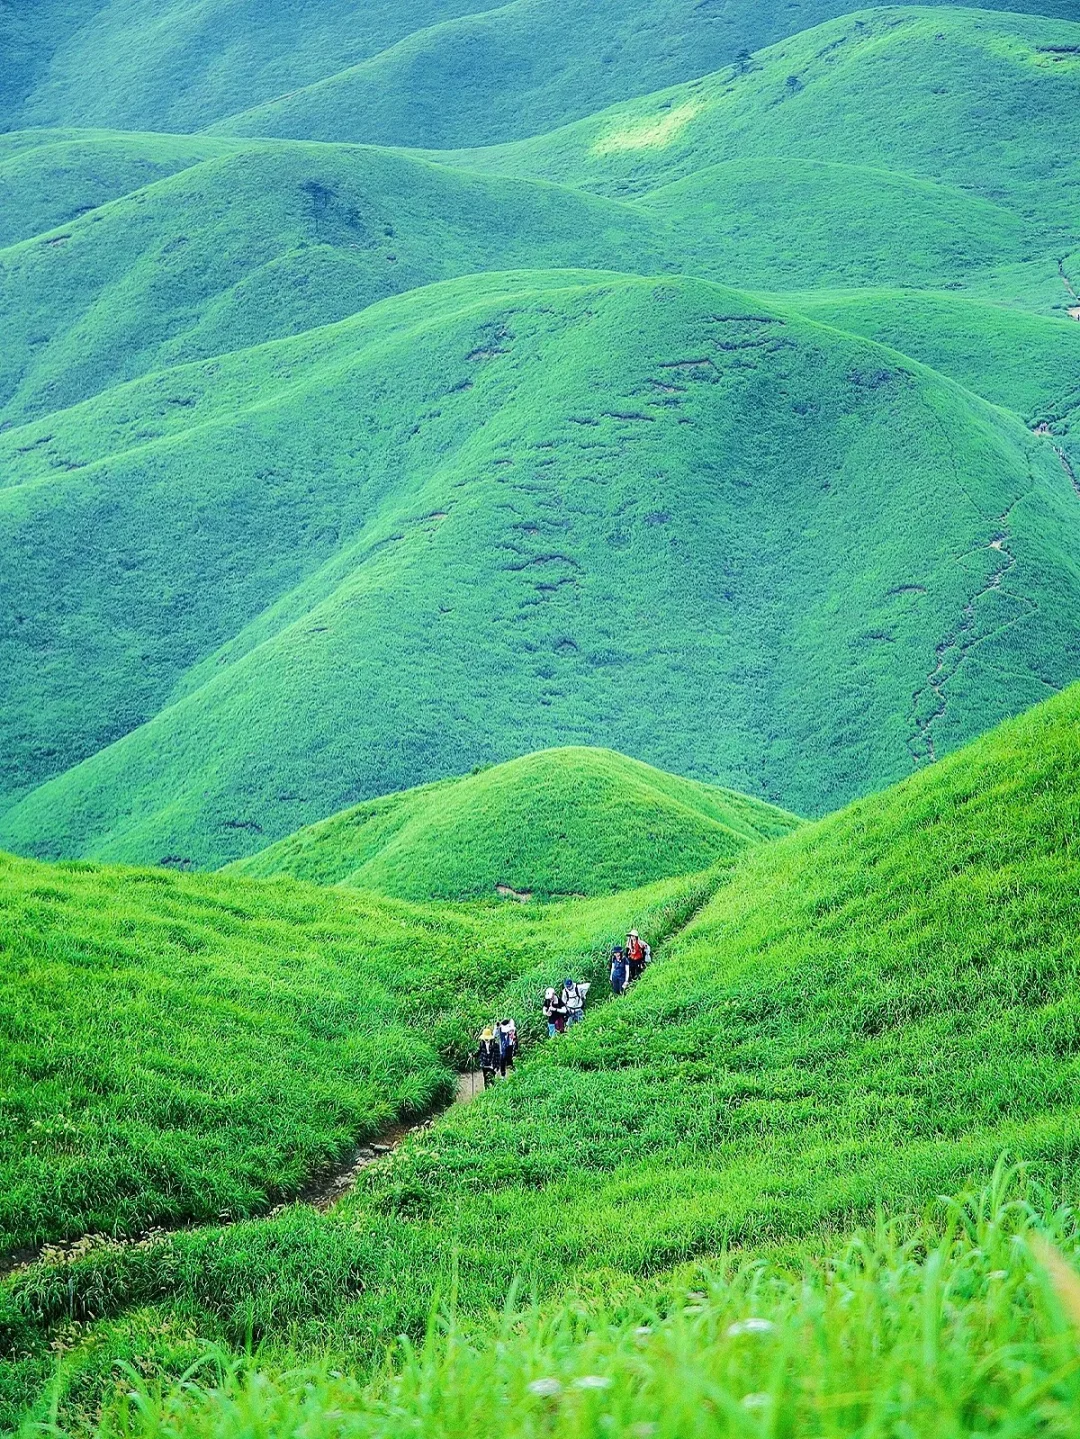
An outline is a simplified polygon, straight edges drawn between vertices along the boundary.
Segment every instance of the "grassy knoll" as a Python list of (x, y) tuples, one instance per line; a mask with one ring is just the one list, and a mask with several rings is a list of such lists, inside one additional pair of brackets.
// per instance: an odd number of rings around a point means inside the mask
[(294, 834), (235, 866), (252, 877), (285, 873), (319, 884), (344, 884), (410, 899), (490, 899), (501, 889), (542, 898), (612, 893), (732, 860), (749, 844), (787, 833), (798, 822), (791, 816), (739, 794), (671, 776), (607, 750), (563, 749), (534, 754), (473, 775), (374, 800)]
[(645, 761), (812, 813), (905, 772), (1076, 676), (1075, 560), (1063, 544), (1080, 499), (1049, 446), (1006, 415), (893, 352), (711, 283), (536, 273), (471, 278), (383, 303), (333, 328), (178, 370), (0, 437), (10, 483), (0, 496), (6, 544), (36, 557), (5, 576), (11, 612), (24, 618), (8, 635), (7, 794), (89, 757), (6, 811), (0, 841), (46, 859), (66, 855), (217, 866), (366, 798), (554, 744), (608, 744)]
[(0, 997), (0, 1136), (0, 1256), (21, 1245), (81, 1235), (88, 1230), (130, 1234), (157, 1223), (249, 1214), (301, 1189), (314, 1172), (403, 1114), (420, 1114), (453, 1093), (452, 1063), (468, 1055), (477, 1028), (500, 1006), (513, 1004), (531, 1035), (542, 984), (562, 975), (567, 962), (600, 978), (605, 950), (624, 927), (627, 905), (663, 935), (701, 902), (710, 881), (680, 879), (621, 900), (530, 910), (423, 909), (301, 885), (71, 865), (51, 867), (6, 857), (0, 863), (0, 948), (4, 961)]
[(994, 303), (953, 295), (896, 291), (835, 293), (822, 291), (798, 297), (795, 301), (803, 313), (895, 348), (953, 378), (992, 403), (1012, 409), (1057, 452), (1075, 484), (1080, 482), (1080, 446), (1076, 443), (1080, 416), (1080, 325), (1063, 313), (1073, 302), (1059, 281), (1054, 288), (1058, 314), (1039, 316)]
[(878, 1206), (897, 1213), (959, 1187), (970, 1173), (989, 1174), (1003, 1149), (1024, 1158), (1068, 1199), (1075, 1196), (1080, 1137), (1075, 1110), (1078, 862), (1074, 821), (1080, 777), (1080, 689), (1076, 687), (908, 781), (747, 856), (631, 995), (529, 1058), (512, 1080), (410, 1142), (329, 1217), (294, 1207), (273, 1220), (175, 1238), (148, 1250), (103, 1253), (9, 1281), (1, 1310), (9, 1345), (25, 1355), (24, 1379), (49, 1338), (71, 1323), (99, 1325), (71, 1358), (71, 1394), (89, 1393), (117, 1354), (171, 1364), (180, 1331), (241, 1342), (251, 1332), (277, 1344), (374, 1357), (390, 1334), (423, 1335), (434, 1297), (454, 1280), (461, 1314), (478, 1319), (501, 1307), (515, 1277), (541, 1298), (565, 1290), (621, 1294), (672, 1267), (734, 1246), (753, 1254), (821, 1252)]
[[(235, 150), (235, 143), (200, 138), (151, 135), (133, 136), (55, 131), (0, 137), (0, 247), (6, 248), (24, 239), (61, 228), (81, 215), (215, 155)], [(20, 145), (18, 141), (32, 137), (37, 143)]]
[[(896, 349), (952, 378), (995, 405), (1013, 410), (1032, 428), (1041, 423), (1064, 424), (1080, 404), (1080, 325), (1064, 316), (1041, 316), (962, 295), (894, 290), (837, 292), (821, 290), (790, 297), (804, 314)], [(1064, 302), (1068, 294), (1059, 286)]]
[(771, 291), (810, 286), (956, 286), (986, 270), (1024, 261), (1033, 252), (1030, 225), (1007, 203), (978, 198), (962, 188), (863, 165), (764, 156), (703, 165), (685, 177), (641, 196), (640, 211), (666, 221), (676, 238), (679, 260), (695, 274), (738, 277), (746, 287)]

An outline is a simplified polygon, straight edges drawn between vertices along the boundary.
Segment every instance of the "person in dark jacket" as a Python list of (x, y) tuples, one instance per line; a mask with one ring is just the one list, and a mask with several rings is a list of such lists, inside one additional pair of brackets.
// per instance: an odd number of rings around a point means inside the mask
[(513, 1018), (505, 1018), (499, 1022), (496, 1028), (496, 1038), (498, 1046), (500, 1075), (505, 1078), (508, 1070), (513, 1067), (517, 1044), (517, 1031), (516, 1024)]
[(546, 990), (543, 1006), (543, 1012), (548, 1024), (549, 1037), (564, 1033), (566, 1028), (568, 1013), (567, 1007), (560, 994), (553, 987)]
[(499, 1048), (491, 1027), (487, 1027), (481, 1032), (477, 1059), (482, 1074), (485, 1089), (494, 1082), (497, 1069), (499, 1065)]
[(612, 950), (610, 968), (610, 981), (613, 995), (618, 996), (624, 993), (628, 982), (628, 969), (625, 952), (622, 946), (617, 944)]

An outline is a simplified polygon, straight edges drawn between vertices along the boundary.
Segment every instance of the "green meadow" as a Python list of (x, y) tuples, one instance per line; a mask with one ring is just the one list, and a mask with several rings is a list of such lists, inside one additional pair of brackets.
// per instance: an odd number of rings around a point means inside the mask
[(512, 1312), (487, 1335), (468, 1331), (448, 1295), (421, 1343), (400, 1342), (393, 1370), (366, 1384), (327, 1365), (281, 1377), (212, 1355), (180, 1391), (161, 1401), (153, 1384), (129, 1370), (106, 1432), (128, 1436), (231, 1435), (272, 1432), (398, 1436), (416, 1432), (457, 1437), (495, 1421), (526, 1435), (709, 1433), (754, 1436), (768, 1426), (814, 1435), (889, 1434), (909, 1424), (925, 1435), (989, 1432), (1075, 1434), (1076, 1304), (1063, 1254), (1076, 1263), (1075, 1217), (1054, 1195), (1003, 1169), (986, 1188), (971, 1190), (920, 1215), (902, 1216), (860, 1232), (819, 1261), (780, 1264), (733, 1255), (628, 1295), (582, 1297), (566, 1305)]
[[(197, 0), (0, 0), (0, 1187), (0, 1431), (28, 1439), (471, 1439), (493, 1428), (530, 1439), (1073, 1437), (1080, 1427), (1080, 999), (1080, 441), (1080, 13), (1074, 0), (851, 8), (841, 0)], [(512, 1014), (523, 1042), (511, 1074), (459, 1104), (482, 1026)], [(567, 976), (591, 984), (586, 1021), (549, 1041), (540, 1000)], [(611, 994), (609, 951), (634, 926), (655, 960), (626, 995)]]
[[(106, 1246), (16, 1273), (6, 1282), (0, 1319), (17, 1362), (8, 1373), (9, 1403), (22, 1402), (47, 1373), (50, 1342), (69, 1354), (60, 1374), (71, 1423), (120, 1362), (165, 1376), (192, 1361), (200, 1337), (228, 1347), (256, 1341), (270, 1370), (319, 1353), (374, 1378), (391, 1335), (423, 1345), (433, 1310), (452, 1301), (461, 1326), (483, 1350), (491, 1319), (515, 1292), (561, 1324), (567, 1293), (603, 1310), (597, 1344), (619, 1346), (618, 1319), (690, 1279), (681, 1268), (728, 1254), (741, 1279), (722, 1266), (714, 1303), (727, 1315), (751, 1273), (795, 1328), (807, 1321), (779, 1281), (795, 1267), (818, 1264), (879, 1213), (908, 1214), (992, 1171), (1003, 1152), (1024, 1158), (1032, 1180), (1063, 1201), (1075, 1191), (1078, 1134), (1074, 1101), (1077, 900), (1075, 838), (1080, 690), (1073, 689), (893, 789), (778, 839), (756, 844), (711, 882), (712, 900), (669, 882), (650, 893), (542, 907), (549, 940), (571, 914), (578, 933), (609, 942), (629, 914), (657, 944), (657, 963), (628, 997), (595, 1008), (581, 1028), (528, 1054), (513, 1078), (409, 1140), (326, 1216), (297, 1204), (270, 1218), (188, 1231), (139, 1247)], [(868, 1263), (879, 1305), (899, 1303), (888, 1266), (900, 1263), (904, 1286), (930, 1284), (915, 1237)], [(302, 904), (356, 905), (364, 897), (273, 881), (266, 895)], [(512, 903), (483, 909), (485, 929), (500, 944), (535, 911)], [(963, 1231), (938, 1213), (936, 1239), (961, 1267), (984, 1262), (952, 1251)], [(913, 1313), (906, 1302), (883, 1319), (902, 1354)], [(529, 1372), (530, 1346), (515, 1327), (509, 1343), (514, 1375)], [(1034, 1348), (1049, 1342), (1036, 1320), (1016, 1317)], [(259, 893), (258, 882), (220, 879), (237, 894)], [(951, 1302), (985, 1293), (982, 1277)], [(81, 873), (24, 865), (36, 876)], [(957, 1365), (975, 1363), (960, 1338)]]
[(0, 1258), (41, 1243), (79, 1238), (88, 1232), (132, 1236), (158, 1226), (249, 1216), (304, 1191), (311, 1180), (398, 1121), (425, 1116), (453, 1098), (457, 1068), (468, 1067), (478, 1029), (506, 1010), (518, 1011), (528, 1040), (537, 1038), (539, 996), (569, 968), (586, 980), (606, 981), (606, 955), (629, 907), (659, 942), (702, 903), (719, 881), (713, 872), (670, 880), (611, 899), (527, 909), (517, 905), (424, 907), (282, 880), (272, 883), (81, 865), (49, 867), (10, 858), (3, 860), (0, 946), (5, 962), (0, 998), (3, 1157), (0, 1163)]

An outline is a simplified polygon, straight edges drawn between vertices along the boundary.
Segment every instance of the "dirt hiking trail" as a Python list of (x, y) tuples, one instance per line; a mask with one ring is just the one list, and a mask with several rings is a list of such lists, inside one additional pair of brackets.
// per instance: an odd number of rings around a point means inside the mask
[(346, 1159), (316, 1177), (292, 1199), (277, 1204), (263, 1213), (236, 1219), (196, 1220), (154, 1227), (134, 1236), (120, 1237), (98, 1232), (84, 1235), (77, 1239), (43, 1244), (35, 1248), (25, 1248), (0, 1256), (0, 1281), (29, 1269), (39, 1262), (54, 1264), (74, 1261), (96, 1251), (149, 1247), (173, 1234), (204, 1228), (228, 1227), (243, 1222), (274, 1217), (292, 1204), (303, 1203), (322, 1212), (330, 1210), (354, 1188), (362, 1172), (397, 1149), (409, 1135), (429, 1128), (438, 1117), (459, 1104), (469, 1103), (483, 1091), (483, 1079), (479, 1070), (458, 1074), (455, 1094), (449, 1104), (418, 1119), (400, 1122), (387, 1128), (378, 1139), (356, 1147)]

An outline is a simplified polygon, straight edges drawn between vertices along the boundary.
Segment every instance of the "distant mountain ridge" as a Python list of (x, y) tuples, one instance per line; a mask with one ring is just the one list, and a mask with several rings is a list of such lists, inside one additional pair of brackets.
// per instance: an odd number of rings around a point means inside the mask
[[(318, 5), (293, 5), (284, 0), (152, 0), (32, 0), (0, 8), (0, 129), (64, 125), (191, 132), (222, 122), (242, 133), (408, 145), (488, 144), (541, 132), (617, 101), (702, 75), (751, 52), (852, 9), (844, 0), (651, 0), (647, 7), (629, 0), (510, 0), (319, 0)], [(985, 7), (1076, 19), (1072, 0), (986, 0)]]
[[(814, 815), (925, 764), (1080, 674), (1074, 534), (1080, 482), (1076, 435), (1080, 234), (1072, 219), (1080, 169), (1080, 24), (946, 6), (892, 7), (836, 18), (699, 78), (511, 144), (429, 153), (239, 135), (153, 135), (62, 129), (0, 135), (0, 324), (0, 669), (0, 841), (30, 853), (220, 866), (363, 800), (555, 745), (611, 746), (659, 767)], [(97, 11), (120, 62), (141, 37), (135, 1)], [(161, 11), (160, 43), (195, 34), (210, 9)], [(499, 26), (542, 11), (516, 4), (459, 22)], [(374, 8), (364, 23), (398, 25), (403, 12)]]

